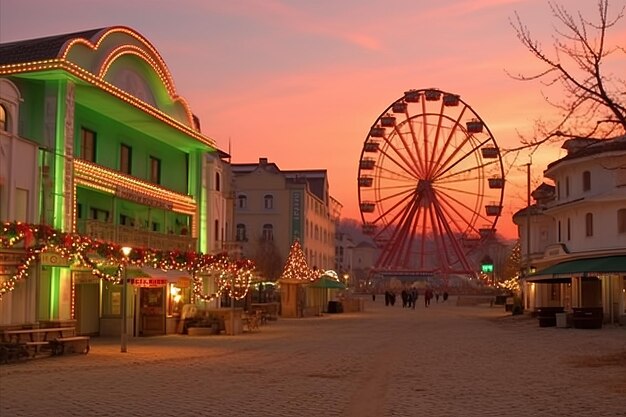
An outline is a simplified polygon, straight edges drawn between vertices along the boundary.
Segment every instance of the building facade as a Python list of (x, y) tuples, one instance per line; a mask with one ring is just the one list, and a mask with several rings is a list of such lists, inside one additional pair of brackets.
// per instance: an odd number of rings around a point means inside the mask
[(555, 185), (542, 184), (533, 194), (536, 204), (515, 214), (514, 219), (519, 228), (520, 240), (522, 244), (522, 261), (527, 272), (524, 287), (527, 307), (532, 309), (541, 307), (562, 306), (567, 311), (578, 308), (602, 308), (605, 322), (623, 322), (626, 315), (626, 137), (618, 137), (610, 140), (572, 139), (565, 142), (563, 148), (568, 151), (565, 157), (550, 164), (544, 173)]
[[(46, 225), (54, 229), (140, 250), (218, 252), (230, 237), (232, 206), (229, 184), (222, 193), (221, 182), (230, 180), (222, 171), (224, 165), (212, 139), (201, 133), (199, 122), (184, 99), (177, 93), (171, 74), (155, 47), (142, 35), (127, 27), (110, 27), (0, 45), (0, 221), (5, 222), (23, 222)], [(0, 324), (5, 326), (68, 321), (76, 321), (78, 333), (108, 335), (120, 333), (122, 285), (94, 276), (92, 271), (50, 254), (42, 257), (33, 267), (28, 279), (19, 282), (0, 299)], [(156, 269), (134, 272), (128, 268), (130, 274), (126, 304), (128, 328), (132, 335), (163, 334), (171, 330), (181, 304), (191, 302), (190, 278), (184, 273), (169, 273)], [(25, 248), (0, 248), (2, 282), (6, 284), (14, 272)], [(92, 253), (93, 262), (104, 261), (98, 253)]]
[(235, 240), (241, 244), (244, 256), (256, 260), (258, 265), (263, 265), (263, 254), (273, 254), (274, 264), (265, 268), (272, 276), (265, 276), (269, 280), (278, 279), (288, 255), (292, 242), (298, 238), (307, 261), (310, 268), (327, 269), (334, 269), (335, 249), (334, 245), (335, 225), (333, 210), (338, 203), (330, 197), (328, 178), (325, 170), (282, 170), (274, 163), (269, 162), (266, 158), (260, 158), (258, 163), (231, 165), (236, 193), (235, 198)]

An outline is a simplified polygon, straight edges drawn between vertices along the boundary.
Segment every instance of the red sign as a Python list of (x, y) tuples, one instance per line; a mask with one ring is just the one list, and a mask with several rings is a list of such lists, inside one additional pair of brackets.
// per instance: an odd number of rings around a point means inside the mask
[(167, 279), (153, 278), (133, 278), (128, 280), (128, 282), (136, 287), (152, 288), (157, 287), (163, 287), (167, 285), (168, 281)]

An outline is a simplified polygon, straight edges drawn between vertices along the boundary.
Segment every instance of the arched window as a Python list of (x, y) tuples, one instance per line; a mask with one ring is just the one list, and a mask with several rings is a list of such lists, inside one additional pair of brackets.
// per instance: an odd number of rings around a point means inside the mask
[(237, 198), (237, 206), (239, 209), (243, 209), (247, 208), (247, 196), (242, 194), (239, 194)]
[(217, 172), (215, 174), (215, 189), (216, 191), (220, 191), (221, 186), (220, 181), (220, 174), (221, 173)]
[(3, 107), (5, 106), (0, 104), (0, 131), (9, 131), (8, 114), (5, 107)]
[(264, 197), (264, 208), (267, 209), (273, 209), (273, 195), (269, 194), (266, 194)]
[(582, 180), (583, 178), (583, 191), (589, 191), (591, 188), (591, 175), (590, 171), (585, 171), (584, 170)]
[(236, 241), (247, 241), (246, 230), (246, 226), (243, 224), (239, 223), (236, 227)]
[(262, 239), (266, 241), (273, 241), (273, 225), (269, 224), (264, 224), (263, 226), (262, 235)]
[(593, 214), (591, 213), (586, 213), (585, 218), (585, 226), (586, 236), (588, 237), (593, 236)]

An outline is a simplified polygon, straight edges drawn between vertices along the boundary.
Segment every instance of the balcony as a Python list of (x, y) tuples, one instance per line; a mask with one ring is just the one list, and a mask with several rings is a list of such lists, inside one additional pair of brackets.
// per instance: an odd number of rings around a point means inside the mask
[(176, 250), (183, 251), (197, 251), (197, 242), (195, 238), (183, 235), (166, 234), (138, 229), (134, 227), (118, 225), (114, 225), (110, 223), (94, 220), (84, 220), (78, 222), (78, 232), (83, 235), (99, 240), (114, 243), (122, 244), (140, 248), (148, 248), (157, 250), (168, 251)]

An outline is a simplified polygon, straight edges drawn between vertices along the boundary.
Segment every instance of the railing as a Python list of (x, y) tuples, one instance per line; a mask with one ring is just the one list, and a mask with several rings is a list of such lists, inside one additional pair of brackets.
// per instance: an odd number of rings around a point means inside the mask
[(78, 221), (78, 232), (94, 239), (127, 245), (135, 247), (148, 248), (159, 250), (169, 250), (192, 251), (196, 251), (196, 239), (188, 236), (170, 234), (166, 234), (138, 229), (133, 227), (118, 225), (113, 225), (109, 223), (93, 220)]

